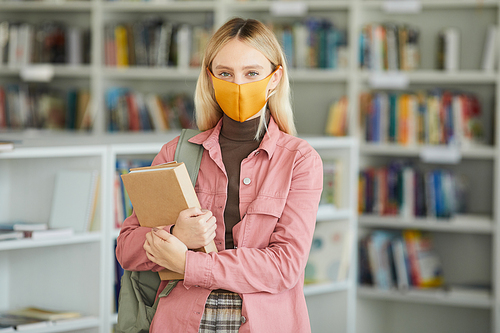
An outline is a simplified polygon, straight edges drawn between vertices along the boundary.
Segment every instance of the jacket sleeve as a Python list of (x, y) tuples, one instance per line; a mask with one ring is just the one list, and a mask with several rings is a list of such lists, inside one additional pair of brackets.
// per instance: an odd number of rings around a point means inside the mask
[(316, 217), (323, 184), (323, 170), (321, 158), (317, 152), (311, 148), (310, 153), (296, 160), (293, 168), (289, 192), (281, 215), (269, 239), (269, 245), (258, 248), (241, 247), (210, 254), (187, 251), (184, 286), (188, 289), (192, 286), (198, 286), (210, 289), (225, 289), (240, 293), (250, 293), (261, 292), (276, 293), (293, 288), (303, 276), (309, 253), (316, 221)]
[[(146, 234), (151, 231), (151, 228), (145, 227), (141, 227), (134, 211), (130, 216), (125, 219), (121, 228), (120, 233), (117, 239), (116, 257), (121, 266), (126, 270), (137, 271), (151, 270), (156, 271), (163, 269), (163, 267), (157, 265), (149, 260), (143, 247), (146, 238)], [(153, 160), (152, 165), (162, 164), (173, 160), (178, 138), (177, 138), (162, 146), (160, 151)]]

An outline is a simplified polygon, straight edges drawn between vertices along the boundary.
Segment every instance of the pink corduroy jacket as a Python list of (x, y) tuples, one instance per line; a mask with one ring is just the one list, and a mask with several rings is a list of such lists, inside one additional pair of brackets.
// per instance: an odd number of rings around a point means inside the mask
[[(222, 122), (189, 140), (205, 147), (195, 188), (202, 208), (211, 210), (218, 221), (215, 242), (219, 252), (210, 254), (188, 251), (186, 256), (185, 279), (176, 286), (169, 296), (161, 299), (151, 326), (150, 332), (194, 333), (198, 331), (207, 298), (212, 290), (223, 289), (234, 291), (240, 295), (243, 302), (240, 332), (305, 333), (310, 332), (310, 323), (303, 291), (304, 270), (310, 249), (322, 187), (323, 177), (322, 161), (319, 155), (306, 141), (283, 133), (271, 117), (267, 132), (258, 148), (241, 162), (240, 204), (241, 220), (233, 229), (235, 249), (225, 249), (225, 230), (223, 214), (227, 196), (227, 179), (218, 140)], [(161, 270), (162, 268), (147, 259), (143, 246), (148, 228), (141, 227), (134, 213), (124, 221), (117, 243), (116, 256), (123, 268), (127, 270)], [(173, 160), (178, 137), (163, 146), (152, 164), (159, 164)], [(165, 280), (159, 290), (165, 285)]]

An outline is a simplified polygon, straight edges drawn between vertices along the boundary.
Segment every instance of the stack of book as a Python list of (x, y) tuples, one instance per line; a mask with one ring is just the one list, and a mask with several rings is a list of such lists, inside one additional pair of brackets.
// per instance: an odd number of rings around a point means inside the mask
[(360, 95), (360, 116), (361, 130), (367, 142), (382, 143), (397, 143), (403, 145), (428, 144), (436, 145), (441, 144), (459, 144), (463, 146), (469, 146), (473, 144), (479, 144), (484, 142), (484, 132), (481, 117), (482, 111), (478, 97), (474, 94), (447, 90), (435, 89), (427, 92), (421, 91), (415, 93), (377, 92), (368, 92)]
[(192, 98), (184, 94), (166, 95), (162, 96), (150, 93), (146, 94), (125, 88), (116, 87), (109, 89), (106, 93), (106, 102), (108, 122), (108, 131), (112, 132), (121, 131), (163, 131), (171, 129), (194, 128), (194, 106)]
[(66, 91), (39, 85), (17, 84), (9, 84), (4, 86), (0, 86), (0, 129), (23, 129), (27, 128), (42, 129), (90, 130), (92, 127), (93, 116), (91, 112), (90, 94), (88, 90), (84, 89), (70, 89)]
[(359, 283), (363, 285), (372, 285), (384, 290), (395, 289), (404, 290), (410, 288), (433, 288), (443, 286), (444, 281), (441, 261), (433, 248), (433, 242), (431, 234), (413, 230), (406, 230), (402, 232), (391, 232), (383, 230), (375, 230), (359, 241)]
[(467, 180), (463, 177), (445, 169), (419, 170), (404, 162), (393, 162), (385, 167), (371, 167), (361, 170), (359, 174), (359, 191), (358, 212), (365, 214), (388, 215), (399, 215), (409, 218), (414, 217), (449, 218), (459, 213), (464, 213), (468, 210), (466, 205), (467, 189)]
[(212, 32), (210, 24), (194, 25), (173, 23), (160, 18), (152, 18), (150, 19), (127, 23), (112, 23), (106, 25), (104, 37), (105, 62), (106, 66), (118, 67), (141, 66), (165, 67), (167, 66), (183, 68), (196, 67), (200, 66), (203, 52)]

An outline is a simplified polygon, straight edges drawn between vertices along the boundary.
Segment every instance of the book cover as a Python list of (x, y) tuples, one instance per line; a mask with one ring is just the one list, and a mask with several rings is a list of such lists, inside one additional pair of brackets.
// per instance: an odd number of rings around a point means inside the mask
[(96, 202), (95, 198), (97, 194), (98, 172), (93, 170), (62, 170), (57, 173), (56, 177), (49, 224), (50, 228), (72, 228), (76, 233), (88, 231), (94, 208)]
[(492, 25), (488, 27), (486, 35), (482, 57), (481, 68), (485, 71), (490, 71), (494, 70), (498, 51), (497, 50), (497, 44), (498, 26)]
[[(201, 208), (195, 191), (184, 163), (169, 162), (164, 164), (147, 167), (132, 168), (128, 174), (122, 174), (121, 176), (123, 183), (131, 201), (140, 224), (144, 227), (154, 227), (175, 224), (178, 216), (181, 211), (190, 208), (196, 207)], [(164, 270), (159, 272), (161, 279), (165, 280), (178, 279), (182, 279), (183, 275)], [(213, 241), (209, 245), (200, 250), (207, 253), (217, 251), (215, 244)]]
[(327, 282), (342, 281), (347, 278), (348, 272), (351, 242), (350, 237), (349, 227), (347, 222), (341, 222), (337, 221), (333, 222), (330, 221), (317, 223), (314, 234), (310, 253), (306, 267), (305, 274), (305, 279), (306, 283), (322, 283)]

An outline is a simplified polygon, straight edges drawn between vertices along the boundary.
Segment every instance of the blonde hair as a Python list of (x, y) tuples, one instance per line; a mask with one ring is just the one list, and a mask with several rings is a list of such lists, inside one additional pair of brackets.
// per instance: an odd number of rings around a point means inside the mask
[[(282, 68), (282, 77), (276, 88), (269, 97), (267, 107), (280, 130), (291, 135), (295, 135), (296, 131), (292, 113), (290, 90), (286, 61), (281, 47), (273, 32), (261, 22), (253, 19), (232, 18), (215, 32), (209, 41), (205, 50), (200, 73), (197, 83), (195, 94), (195, 117), (198, 128), (203, 131), (214, 127), (222, 116), (223, 112), (217, 102), (207, 68), (211, 69), (212, 63), (216, 55), (227, 43), (236, 38), (261, 52), (270, 62), (273, 72), (280, 64)], [(265, 117), (261, 117), (257, 134), (258, 138), (266, 126)]]

